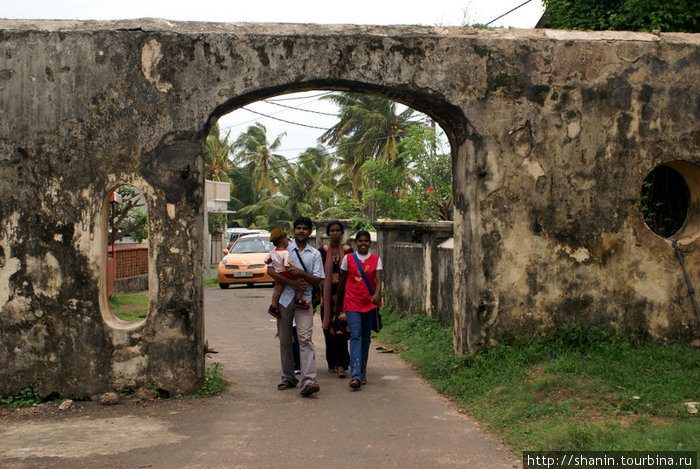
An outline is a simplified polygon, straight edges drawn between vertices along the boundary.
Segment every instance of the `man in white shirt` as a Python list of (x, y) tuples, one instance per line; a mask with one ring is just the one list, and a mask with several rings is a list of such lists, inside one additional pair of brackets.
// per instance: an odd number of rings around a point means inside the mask
[(292, 260), (297, 267), (291, 266), (286, 269), (289, 273), (298, 277), (296, 281), (279, 274), (272, 267), (268, 267), (268, 274), (277, 281), (285, 285), (279, 300), (280, 319), (277, 320), (277, 324), (280, 343), (280, 351), (282, 374), (281, 381), (278, 385), (278, 390), (285, 390), (295, 387), (298, 381), (295, 376), (294, 369), (292, 347), (293, 322), (295, 319), (299, 342), (301, 369), (300, 395), (307, 398), (321, 389), (316, 382), (315, 352), (312, 340), (313, 308), (305, 309), (294, 305), (295, 289), (300, 286), (299, 282), (305, 282), (309, 284), (305, 290), (303, 298), (308, 304), (312, 304), (312, 287), (318, 286), (324, 275), (320, 252), (311, 246), (307, 242), (312, 230), (312, 221), (307, 217), (299, 217), (294, 222), (294, 241), (287, 246)]

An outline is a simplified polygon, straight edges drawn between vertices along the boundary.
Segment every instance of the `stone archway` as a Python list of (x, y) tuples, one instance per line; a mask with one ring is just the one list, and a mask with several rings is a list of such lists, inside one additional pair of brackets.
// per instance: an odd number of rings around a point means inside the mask
[[(180, 393), (196, 388), (204, 373), (201, 244), (204, 177), (202, 147), (211, 118), (263, 97), (307, 89), (346, 89), (383, 95), (431, 115), (446, 131), (452, 148), (455, 201), (455, 349), (460, 352), (476, 349), (503, 330), (530, 333), (584, 316), (593, 322), (642, 323), (653, 336), (697, 340), (700, 334), (684, 284), (679, 282), (670, 242), (651, 233), (639, 214), (639, 185), (652, 168), (671, 160), (699, 164), (697, 97), (700, 93), (699, 44), (694, 34), (590, 33), (442, 28), (176, 23), (156, 20), (109, 22), (39, 21), (0, 21), (4, 68), (0, 72), (0, 333), (0, 393), (13, 392), (35, 382), (44, 394), (85, 395), (111, 388), (154, 386)], [(152, 310), (144, 324), (126, 329), (104, 320), (101, 206), (108, 187), (136, 178), (147, 188), (153, 256), (156, 266)], [(695, 233), (679, 241), (692, 279), (700, 274)]]

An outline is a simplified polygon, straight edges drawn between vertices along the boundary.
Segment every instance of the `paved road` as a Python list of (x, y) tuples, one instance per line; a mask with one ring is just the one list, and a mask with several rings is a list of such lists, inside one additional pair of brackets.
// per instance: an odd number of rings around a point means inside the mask
[(271, 467), (300, 468), (343, 468), (355, 466), (373, 468), (511, 468), (518, 465), (514, 456), (418, 377), (415, 371), (396, 355), (379, 353), (372, 346), (368, 368), (368, 385), (355, 393), (344, 381), (326, 370), (321, 329), (315, 324), (314, 338), (321, 391), (312, 398), (300, 398), (297, 390), (277, 391), (280, 374), (275, 324), (265, 312), (272, 291), (269, 287), (249, 288), (243, 287), (226, 290), (208, 289), (205, 293), (206, 329), (210, 346), (219, 352), (213, 359), (224, 364), (224, 374), (233, 384), (223, 396), (196, 400), (172, 400), (147, 404), (129, 403), (111, 407), (102, 407), (93, 403), (82, 404), (67, 412), (37, 413), (30, 417), (0, 419), (0, 467), (103, 468), (262, 468)]

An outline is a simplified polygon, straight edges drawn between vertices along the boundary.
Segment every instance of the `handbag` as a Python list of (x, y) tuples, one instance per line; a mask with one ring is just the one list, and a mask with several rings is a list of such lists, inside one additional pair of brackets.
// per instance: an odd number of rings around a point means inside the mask
[[(373, 314), (372, 319), (372, 324), (371, 329), (377, 333), (383, 328), (382, 322), (381, 315), (379, 311), (379, 306), (370, 312), (370, 314)], [(357, 265), (362, 278), (371, 296), (375, 295), (370, 285), (363, 268), (356, 253), (353, 253), (353, 257)]]
[[(321, 292), (320, 287), (316, 286), (312, 286), (312, 304), (314, 309), (320, 305), (321, 301)], [(295, 248), (294, 250), (299, 260), (304, 271), (308, 273), (308, 271), (305, 266), (298, 250)]]

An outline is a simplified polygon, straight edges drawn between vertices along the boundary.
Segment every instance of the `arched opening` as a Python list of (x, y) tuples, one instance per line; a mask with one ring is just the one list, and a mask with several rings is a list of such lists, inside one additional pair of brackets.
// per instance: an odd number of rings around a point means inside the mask
[(149, 276), (151, 272), (149, 256), (149, 221), (147, 203), (144, 193), (133, 184), (121, 184), (109, 190), (104, 203), (105, 238), (104, 243), (105, 267), (104, 272), (106, 300), (103, 309), (103, 316), (112, 326), (127, 327), (140, 324), (148, 317), (150, 303), (149, 286)]
[[(452, 218), (451, 181), (451, 148), (466, 135), (466, 123), (461, 111), (434, 96), (404, 90), (386, 89), (364, 84), (335, 82), (324, 87), (295, 83), (291, 89), (276, 89), (235, 99), (218, 108), (208, 123), (207, 147), (214, 141), (230, 149), (230, 169), (224, 172), (214, 150), (208, 153), (207, 179), (220, 180), (228, 176), (232, 187), (230, 211), (238, 214), (229, 218), (228, 229), (267, 228), (281, 211), (274, 203), (282, 201), (274, 196), (279, 193), (291, 201), (304, 199), (298, 208), (319, 218), (354, 218), (353, 212), (367, 219), (444, 220)], [(336, 181), (342, 177), (351, 197), (340, 200), (331, 197), (335, 187), (313, 185), (334, 169)], [(257, 217), (251, 209), (239, 210), (251, 204), (253, 196), (266, 190), (267, 214), (260, 206)], [(311, 193), (320, 188), (326, 200), (308, 203)], [(293, 183), (278, 179), (282, 166)], [(376, 113), (367, 106), (385, 103), (385, 109)], [(302, 143), (297, 134), (316, 134)], [(303, 178), (302, 171), (317, 176)], [(312, 90), (305, 93), (290, 94), (300, 90)], [(262, 146), (264, 151), (255, 151)]]
[(659, 236), (669, 239), (676, 239), (681, 242), (689, 242), (697, 238), (700, 228), (700, 167), (691, 163), (683, 161), (673, 161), (657, 166), (644, 179), (641, 189), (641, 210), (647, 227)]
[[(425, 306), (431, 301), (415, 301), (437, 289), (438, 281), (422, 280), (425, 272), (452, 272), (451, 244), (439, 261), (447, 263), (443, 269), (423, 261), (441, 242), (451, 237), (451, 226), (435, 228), (435, 236), (415, 227), (417, 223), (453, 219), (452, 164), (455, 146), (467, 136), (466, 121), (460, 110), (438, 97), (426, 93), (386, 89), (363, 84), (334, 82), (324, 86), (296, 85), (290, 89), (276, 89), (235, 99), (218, 109), (207, 124), (206, 178), (221, 178), (222, 163), (213, 148), (229, 148), (230, 168), (225, 171), (231, 184), (230, 229), (233, 236), (240, 237), (238, 230), (285, 228), (291, 236), (291, 221), (298, 215), (306, 215), (313, 219), (343, 219), (345, 239), (361, 228), (373, 228), (370, 222), (378, 220), (404, 220), (392, 233), (392, 259), (413, 265), (417, 281), (408, 283), (398, 275), (404, 267), (385, 261), (385, 271), (396, 270), (395, 280), (408, 287), (403, 296)], [(218, 277), (207, 279), (209, 287), (219, 287), (228, 291), (211, 292), (207, 296), (244, 305), (256, 301), (255, 311), (264, 311), (270, 303), (272, 291), (228, 287), (232, 285), (252, 285), (258, 272), (246, 272), (260, 267), (260, 262), (236, 257), (231, 251), (219, 266)], [(318, 225), (313, 243), (321, 248), (328, 240), (325, 227)], [(208, 327), (207, 339), (213, 346), (227, 339)], [(293, 134), (309, 131), (316, 134), (304, 143), (296, 143)], [(356, 162), (351, 143), (363, 149), (365, 158)], [(439, 279), (452, 290), (453, 280), (444, 276)], [(270, 367), (279, 366), (279, 357), (272, 354)], [(452, 316), (451, 295), (442, 295), (451, 300), (445, 308)], [(390, 140), (388, 145), (362, 145)], [(250, 241), (260, 235), (249, 234)], [(393, 280), (387, 273), (384, 282)], [(237, 309), (236, 314), (249, 314)], [(260, 277), (260, 284), (269, 282)], [(235, 244), (228, 249), (235, 251)]]

